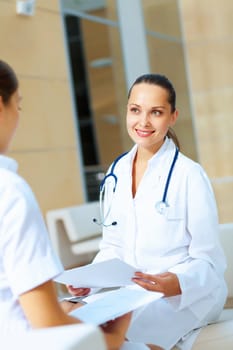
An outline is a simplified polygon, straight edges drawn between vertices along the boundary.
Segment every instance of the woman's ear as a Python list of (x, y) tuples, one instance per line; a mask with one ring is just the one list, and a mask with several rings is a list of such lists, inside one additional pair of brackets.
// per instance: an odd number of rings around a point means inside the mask
[(1, 125), (2, 123), (5, 119), (5, 104), (3, 100), (2, 96), (0, 96), (0, 121)]
[(179, 113), (177, 109), (172, 113), (170, 124), (170, 126), (172, 126), (176, 123)]
[(4, 106), (2, 96), (0, 96), (0, 113), (2, 113), (3, 107)]

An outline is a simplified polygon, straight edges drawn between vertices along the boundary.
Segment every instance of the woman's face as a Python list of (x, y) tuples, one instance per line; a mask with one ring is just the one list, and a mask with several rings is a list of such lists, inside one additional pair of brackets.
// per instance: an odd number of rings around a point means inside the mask
[(21, 107), (21, 96), (19, 90), (16, 90), (12, 95), (10, 99), (7, 104), (4, 104), (1, 100), (1, 150), (0, 148), (1, 153), (5, 153), (7, 150), (9, 145), (18, 125)]
[(168, 92), (159, 86), (146, 83), (141, 83), (135, 85), (132, 89), (127, 106), (127, 116), (126, 120), (128, 133), (131, 138), (138, 146), (146, 149), (151, 152), (155, 153), (160, 148), (163, 143), (169, 127), (175, 124), (178, 115), (177, 111), (173, 112), (171, 110), (171, 106), (168, 101)]

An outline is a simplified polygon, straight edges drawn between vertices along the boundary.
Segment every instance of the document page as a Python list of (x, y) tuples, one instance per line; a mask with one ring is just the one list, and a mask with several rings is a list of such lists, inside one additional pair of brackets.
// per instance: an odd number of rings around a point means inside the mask
[(135, 272), (139, 270), (137, 269), (119, 259), (115, 258), (109, 260), (97, 263), (89, 264), (84, 266), (71, 269), (64, 271), (62, 274), (55, 278), (56, 282), (76, 287), (91, 288), (102, 288), (126, 286), (127, 285), (134, 284), (131, 280)]
[(122, 315), (138, 308), (151, 302), (161, 298), (164, 295), (161, 293), (148, 291), (140, 287), (136, 286), (131, 286), (111, 291), (98, 295), (98, 298), (93, 300), (89, 299), (89, 303), (71, 312), (70, 315), (71, 315), (83, 321), (84, 322), (96, 325), (101, 325)]

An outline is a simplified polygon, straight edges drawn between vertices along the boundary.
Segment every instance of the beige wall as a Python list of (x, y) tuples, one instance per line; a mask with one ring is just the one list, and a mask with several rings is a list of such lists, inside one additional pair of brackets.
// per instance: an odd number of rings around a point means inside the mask
[[(233, 165), (231, 153), (233, 146), (233, 119), (231, 114), (233, 95), (233, 43), (232, 39), (233, 27), (232, 17), (233, 9), (233, 0), (179, 0), (142, 0), (147, 30), (156, 31), (178, 39), (172, 43), (153, 37), (148, 37), (148, 43), (151, 63), (153, 71), (161, 71), (167, 74), (175, 84), (178, 94), (178, 105), (181, 113), (177, 131), (186, 154), (199, 161), (206, 170), (212, 182), (217, 200), (221, 223), (233, 222)], [(11, 155), (20, 162), (20, 172), (32, 186), (44, 212), (49, 209), (75, 204), (83, 201), (77, 149), (76, 151), (75, 127), (73, 120), (61, 22), (58, 5), (58, 1), (37, 0), (35, 17), (29, 18), (17, 16), (15, 12), (15, 1), (0, 0), (0, 28), (1, 58), (12, 64), (19, 76), (24, 97), (22, 118), (20, 126), (11, 150)], [(125, 115), (124, 109), (126, 94), (119, 34), (116, 29), (109, 28), (109, 49), (115, 59), (113, 72), (117, 96), (119, 115), (121, 121), (120, 128), (124, 131)], [(108, 0), (107, 17), (117, 19), (116, 1)], [(121, 131), (123, 149), (128, 149), (129, 137)], [(98, 108), (102, 108), (100, 95), (101, 89), (97, 89), (96, 102)], [(106, 104), (112, 103), (110, 93)], [(106, 99), (106, 88), (101, 85)]]
[(37, 197), (43, 213), (50, 209), (73, 205), (83, 201), (76, 144), (75, 128), (73, 118), (64, 46), (61, 19), (58, 6), (60, 2), (53, 0), (49, 1), (37, 0), (35, 14), (32, 18), (16, 15), (15, 5), (16, 1), (0, 0), (0, 29), (1, 59), (5, 60), (13, 66), (19, 77), (21, 90), (23, 97), (21, 121), (9, 154), (19, 162), (19, 173), (24, 176), (32, 187)]
[(218, 204), (221, 223), (229, 222), (233, 222), (233, 206), (232, 202), (233, 192), (233, 163), (232, 159), (233, 139), (233, 123), (232, 112), (233, 90), (233, 42), (232, 38), (233, 28), (232, 13), (233, 15), (233, 4), (232, 0), (181, 0), (181, 18), (182, 18), (187, 51), (188, 72), (190, 76), (191, 90), (194, 112), (194, 123), (196, 130), (196, 135), (199, 160), (206, 170), (213, 184)]

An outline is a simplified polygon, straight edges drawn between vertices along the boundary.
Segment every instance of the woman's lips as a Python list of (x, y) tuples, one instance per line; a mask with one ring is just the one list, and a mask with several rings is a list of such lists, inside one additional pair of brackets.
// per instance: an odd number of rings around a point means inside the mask
[(150, 130), (145, 130), (135, 129), (136, 132), (138, 136), (143, 137), (147, 137), (153, 134), (155, 132)]

